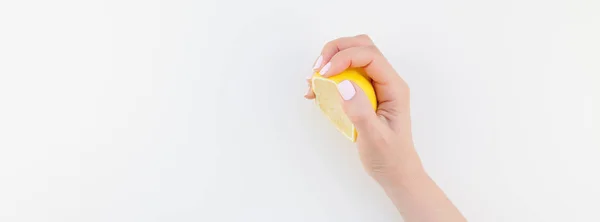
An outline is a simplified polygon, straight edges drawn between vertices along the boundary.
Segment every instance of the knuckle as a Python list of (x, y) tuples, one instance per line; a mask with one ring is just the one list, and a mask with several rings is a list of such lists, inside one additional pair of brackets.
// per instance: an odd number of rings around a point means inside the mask
[(366, 34), (360, 34), (354, 37), (371, 43), (373, 42), (371, 38)]
[(381, 55), (381, 54), (379, 50), (375, 45), (368, 45), (370, 46), (365, 46), (366, 50), (371, 53), (374, 54)]
[(337, 40), (334, 40), (327, 42), (324, 46), (325, 49), (332, 48), (333, 48), (337, 47), (336, 42), (339, 39), (335, 39)]

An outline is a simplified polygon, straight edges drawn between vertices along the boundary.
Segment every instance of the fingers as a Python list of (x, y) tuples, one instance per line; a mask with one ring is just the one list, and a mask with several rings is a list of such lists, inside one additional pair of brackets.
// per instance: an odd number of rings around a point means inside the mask
[[(372, 128), (381, 125), (390, 126), (393, 131), (405, 131), (410, 132), (410, 91), (408, 85), (402, 79), (368, 36), (364, 35), (359, 36), (340, 38), (326, 44), (322, 51), (322, 55), (317, 60), (315, 66), (318, 74), (320, 74), (324, 77), (330, 77), (336, 75), (349, 68), (361, 68), (367, 76), (371, 79), (377, 98), (378, 105), (376, 112), (371, 109), (366, 109), (371, 105), (359, 105), (368, 103), (361, 102), (354, 102), (354, 96), (360, 101), (363, 95), (361, 90), (356, 90), (353, 84), (350, 88), (343, 85), (339, 85), (340, 94), (342, 94), (342, 89), (348, 89), (346, 92), (353, 92), (348, 90), (354, 88), (354, 95), (352, 97), (342, 97), (347, 98), (344, 105), (348, 115), (352, 120), (359, 131), (363, 131), (363, 135), (372, 130), (385, 130), (378, 128)], [(315, 95), (309, 83), (309, 89), (305, 96), (308, 99), (314, 99)]]
[[(339, 38), (326, 44), (322, 51), (322, 55), (316, 61), (315, 66), (321, 75), (328, 77), (335, 75), (351, 67), (359, 67), (364, 69), (366, 74), (373, 80), (376, 92), (381, 103), (389, 102), (402, 97), (407, 88), (404, 82), (367, 35), (359, 35), (359, 36)], [(314, 94), (310, 88), (305, 97), (309, 99), (314, 98)]]
[[(315, 62), (313, 68), (315, 70), (321, 70), (325, 64), (327, 64), (335, 54), (343, 50), (354, 47), (367, 46), (374, 44), (372, 40), (368, 36), (363, 34), (351, 37), (344, 37), (336, 39), (325, 44), (320, 55)], [(311, 83), (310, 79), (307, 79), (309, 87), (304, 97), (308, 99), (314, 99), (315, 95), (312, 89)]]
[(315, 97), (314, 90), (313, 92), (312, 86), (312, 82), (310, 77), (309, 76), (306, 80), (308, 85), (308, 90), (305, 94), (304, 97), (307, 99), (314, 99)]
[(335, 54), (328, 63), (318, 72), (325, 77), (329, 77), (337, 74), (351, 67), (359, 67), (364, 69), (369, 76), (374, 82), (384, 84), (398, 82), (399, 78), (395, 71), (385, 58), (374, 45), (366, 46), (354, 47), (343, 50)]
[(336, 39), (325, 44), (322, 50), (321, 54), (317, 59), (313, 67), (314, 70), (320, 70), (324, 64), (328, 63), (333, 56), (340, 51), (353, 47), (366, 46), (374, 44), (372, 40), (366, 35), (359, 35), (352, 37), (344, 37)]

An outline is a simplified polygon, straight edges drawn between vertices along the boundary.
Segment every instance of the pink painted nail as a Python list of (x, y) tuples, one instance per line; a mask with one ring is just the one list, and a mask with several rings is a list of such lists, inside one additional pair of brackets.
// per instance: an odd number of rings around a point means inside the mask
[(348, 80), (344, 80), (337, 85), (338, 90), (340, 94), (344, 100), (349, 100), (353, 98), (355, 96), (356, 92), (356, 91), (352, 83)]
[(314, 65), (313, 69), (318, 69), (321, 65), (323, 60), (323, 56), (321, 54), (316, 61)]
[(329, 62), (320, 70), (319, 74), (320, 72), (320, 75), (325, 75), (329, 70), (331, 66), (331, 62)]

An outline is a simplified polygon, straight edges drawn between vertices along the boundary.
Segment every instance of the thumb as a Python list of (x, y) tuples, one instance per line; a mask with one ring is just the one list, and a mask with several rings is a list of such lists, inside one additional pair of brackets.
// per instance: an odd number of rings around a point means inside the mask
[(337, 85), (340, 94), (343, 100), (343, 108), (345, 113), (355, 126), (359, 136), (368, 136), (369, 133), (380, 131), (383, 124), (373, 108), (370, 101), (362, 89), (352, 82), (348, 80), (344, 80)]

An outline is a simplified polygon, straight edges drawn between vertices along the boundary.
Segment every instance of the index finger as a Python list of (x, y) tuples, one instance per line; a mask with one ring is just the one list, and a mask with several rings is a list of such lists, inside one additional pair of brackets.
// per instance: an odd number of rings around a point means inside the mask
[(375, 45), (369, 45), (371, 46), (355, 47), (343, 50), (335, 54), (331, 59), (319, 72), (319, 74), (325, 77), (329, 77), (340, 73), (348, 68), (363, 68), (372, 80), (377, 83), (384, 84), (395, 84), (399, 81), (399, 77), (394, 69), (384, 56), (381, 53)]
[(371, 39), (368, 35), (363, 34), (351, 37), (344, 37), (333, 40), (325, 44), (323, 48), (320, 56), (317, 60), (313, 69), (317, 70), (321, 69), (324, 64), (328, 63), (335, 54), (341, 51), (349, 48), (356, 47), (374, 45), (373, 41)]

